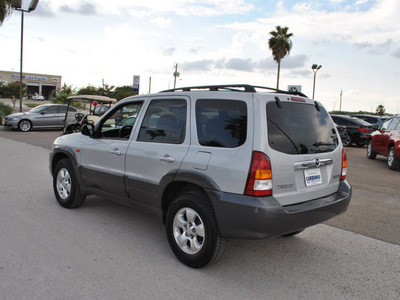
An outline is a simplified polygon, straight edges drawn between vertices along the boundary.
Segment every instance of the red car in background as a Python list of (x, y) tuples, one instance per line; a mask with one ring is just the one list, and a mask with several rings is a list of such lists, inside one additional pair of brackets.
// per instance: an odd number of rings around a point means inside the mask
[(394, 170), (400, 170), (400, 115), (397, 116), (392, 118), (383, 123), (379, 129), (371, 134), (368, 142), (367, 151), (367, 157), (370, 159), (375, 159), (378, 154), (383, 155), (387, 157), (387, 162), (389, 169)]

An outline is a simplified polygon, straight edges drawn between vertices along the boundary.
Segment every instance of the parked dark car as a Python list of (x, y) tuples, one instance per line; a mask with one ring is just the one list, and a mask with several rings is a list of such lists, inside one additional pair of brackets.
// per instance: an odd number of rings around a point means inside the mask
[(353, 117), (361, 119), (373, 125), (374, 129), (377, 130), (384, 122), (388, 118), (379, 117), (381, 116), (362, 114), (354, 114), (350, 116)]
[(360, 146), (364, 146), (368, 141), (370, 135), (373, 130), (373, 126), (369, 123), (357, 118), (352, 117), (343, 115), (331, 115), (334, 122), (338, 125), (345, 126), (348, 134), (346, 138), (342, 140), (344, 146), (346, 147), (350, 146), (354, 143)]
[(380, 128), (376, 131), (372, 133), (368, 141), (367, 154), (368, 159), (375, 159), (378, 154), (383, 155), (387, 157), (387, 162), (389, 169), (396, 170), (400, 170), (400, 115), (385, 121)]
[(343, 144), (343, 140), (347, 139), (348, 138), (348, 134), (347, 131), (346, 126), (339, 125), (335, 124), (338, 132), (341, 138)]

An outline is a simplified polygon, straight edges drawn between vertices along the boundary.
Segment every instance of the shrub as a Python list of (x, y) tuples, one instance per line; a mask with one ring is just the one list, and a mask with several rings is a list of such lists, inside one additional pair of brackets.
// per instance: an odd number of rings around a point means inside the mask
[(4, 103), (0, 102), (0, 116), (3, 117), (12, 113), (13, 112), (13, 108), (9, 105), (5, 104)]

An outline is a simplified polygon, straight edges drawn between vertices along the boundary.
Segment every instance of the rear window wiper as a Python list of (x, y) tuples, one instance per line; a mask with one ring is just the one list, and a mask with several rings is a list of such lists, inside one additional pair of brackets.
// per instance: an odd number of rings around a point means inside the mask
[(337, 146), (335, 145), (337, 144), (333, 143), (317, 142), (312, 145), (316, 147), (325, 146)]

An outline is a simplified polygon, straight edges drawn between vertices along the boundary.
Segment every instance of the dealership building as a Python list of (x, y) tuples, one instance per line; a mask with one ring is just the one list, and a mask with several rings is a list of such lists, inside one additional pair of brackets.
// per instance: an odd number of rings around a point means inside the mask
[[(62, 77), (58, 75), (41, 74), (29, 73), (23, 72), (23, 83), (27, 85), (27, 92), (28, 96), (37, 93), (43, 95), (45, 99), (51, 100), (55, 92), (61, 92), (61, 81)], [(11, 82), (20, 83), (20, 73), (12, 71), (0, 71), (0, 80), (6, 84)]]

